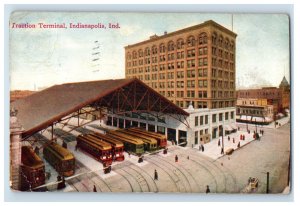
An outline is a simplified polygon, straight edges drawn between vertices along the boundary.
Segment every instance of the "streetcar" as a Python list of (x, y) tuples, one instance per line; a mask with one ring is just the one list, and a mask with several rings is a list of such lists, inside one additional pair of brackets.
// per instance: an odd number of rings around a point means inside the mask
[(112, 163), (112, 148), (110, 144), (92, 135), (88, 134), (89, 135), (79, 135), (77, 138), (77, 143), (76, 147), (86, 152), (105, 165), (111, 165)]
[(73, 154), (70, 151), (54, 142), (50, 142), (52, 143), (47, 144), (43, 150), (43, 154), (45, 159), (50, 163), (60, 175), (67, 177), (72, 176), (75, 172), (75, 158)]
[(133, 131), (139, 134), (143, 134), (156, 139), (157, 140), (157, 144), (159, 148), (166, 148), (167, 146), (167, 139), (165, 135), (159, 133), (147, 131), (143, 129), (139, 128), (130, 128), (126, 130)]
[(31, 146), (22, 146), (21, 151), (21, 163), (20, 167), (21, 171), (20, 170), (21, 176), (21, 191), (25, 191), (33, 189), (44, 184), (45, 184), (45, 166), (43, 161), (42, 160), (34, 151)]
[(90, 135), (102, 140), (109, 143), (112, 147), (112, 151), (113, 159), (117, 161), (123, 161), (124, 159), (124, 153), (123, 155), (124, 150), (124, 146), (123, 142), (120, 141), (116, 139), (111, 138), (106, 135), (96, 132), (92, 132), (94, 133), (90, 133)]
[(134, 153), (138, 155), (140, 155), (144, 153), (144, 142), (140, 139), (133, 137), (132, 137), (129, 135), (128, 135), (114, 131), (109, 131), (105, 134), (108, 135), (108, 136), (123, 142), (124, 144), (124, 148), (127, 152)]
[(129, 135), (133, 137), (135, 137), (141, 139), (144, 143), (144, 149), (147, 151), (153, 151), (157, 149), (157, 140), (151, 137), (147, 136), (143, 134), (136, 133), (133, 131), (126, 130), (120, 129), (122, 130), (117, 130), (117, 132), (118, 132)]

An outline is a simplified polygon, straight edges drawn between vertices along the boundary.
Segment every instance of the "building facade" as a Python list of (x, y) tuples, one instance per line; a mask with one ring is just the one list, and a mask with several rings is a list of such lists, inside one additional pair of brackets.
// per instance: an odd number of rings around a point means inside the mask
[(235, 123), (235, 107), (219, 109), (195, 109), (191, 106), (187, 109), (183, 109), (190, 114), (185, 120), (181, 122), (173, 118), (169, 115), (164, 115), (159, 118), (155, 117), (155, 114), (147, 114), (127, 113), (123, 115), (118, 115), (108, 111), (107, 119), (103, 123), (112, 128), (110, 129), (136, 127), (140, 127), (150, 131), (161, 133), (166, 135), (169, 141), (173, 141), (178, 144), (186, 144), (190, 147), (200, 144), (204, 144), (214, 139), (237, 130)]
[[(125, 74), (126, 78), (138, 78), (172, 102), (180, 107), (185, 109), (190, 115), (187, 119), (188, 124), (184, 124), (165, 115), (166, 124), (159, 122), (153, 125), (148, 123), (147, 129), (154, 131), (165, 133), (168, 137), (168, 139), (180, 143), (186, 140), (189, 146), (208, 142), (215, 138), (222, 136), (236, 129), (235, 122), (236, 87), (235, 84), (236, 66), (235, 59), (236, 53), (235, 48), (237, 35), (233, 32), (211, 20), (200, 24), (169, 33), (165, 32), (162, 36), (155, 35), (151, 36), (148, 40), (133, 44), (125, 47)], [(138, 118), (129, 120), (136, 126), (145, 127), (145, 123)], [(114, 118), (118, 119), (121, 117), (115, 116)], [(111, 125), (117, 126), (116, 122)]]
[(187, 108), (191, 101), (194, 108), (207, 108), (211, 109), (231, 107), (235, 107), (235, 77), (236, 73), (235, 68), (235, 48), (236, 34), (213, 21), (207, 21), (203, 23), (170, 33), (165, 32), (165, 34), (160, 36), (154, 35), (148, 40), (131, 45), (125, 46), (125, 66), (126, 78), (131, 78), (135, 77), (141, 80), (174, 103), (183, 108)]
[(273, 105), (273, 109), (275, 114), (279, 113), (280, 112), (284, 112), (285, 109), (289, 109), (290, 107), (290, 86), (287, 81), (285, 77), (284, 77), (280, 84), (278, 88), (276, 87), (264, 87), (260, 89), (250, 89), (238, 90), (237, 93), (237, 99), (267, 99), (267, 104), (269, 105)]
[(238, 100), (237, 98), (236, 111), (236, 121), (241, 122), (257, 123), (262, 124), (266, 124), (270, 123), (273, 119), (274, 113), (273, 109), (273, 105), (269, 105), (267, 99), (252, 99), (248, 98), (242, 99), (244, 98), (239, 98)]

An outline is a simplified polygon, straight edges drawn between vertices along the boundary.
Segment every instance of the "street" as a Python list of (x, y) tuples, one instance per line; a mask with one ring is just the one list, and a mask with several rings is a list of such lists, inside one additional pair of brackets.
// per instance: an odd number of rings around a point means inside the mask
[[(288, 123), (277, 129), (263, 128), (265, 132), (260, 141), (258, 140), (252, 141), (235, 151), (230, 156), (226, 155), (217, 159), (211, 158), (203, 154), (197, 149), (169, 145), (168, 153), (164, 155), (161, 150), (158, 154), (146, 154), (143, 163), (138, 163), (138, 157), (126, 154), (124, 162), (113, 163), (111, 174), (104, 174), (100, 163), (79, 151), (74, 151), (74, 148), (70, 142), (68, 148), (72, 150), (77, 158), (77, 169), (74, 177), (66, 178), (67, 187), (60, 191), (89, 192), (93, 191), (94, 184), (98, 192), (172, 192), (205, 193), (208, 184), (211, 193), (241, 193), (248, 183), (248, 177), (256, 177), (259, 181), (258, 188), (248, 193), (266, 193), (267, 172), (270, 172), (270, 178), (269, 193), (281, 193), (287, 185), (288, 171), (288, 164), (290, 148), (290, 124)], [(154, 180), (154, 171), (156, 168), (158, 175), (158, 180)], [(252, 132), (256, 127), (249, 125), (249, 128)], [(58, 191), (51, 187), (47, 187), (51, 191)], [(175, 155), (177, 155), (179, 160), (175, 163)], [(245, 129), (241, 125), (241, 130)]]

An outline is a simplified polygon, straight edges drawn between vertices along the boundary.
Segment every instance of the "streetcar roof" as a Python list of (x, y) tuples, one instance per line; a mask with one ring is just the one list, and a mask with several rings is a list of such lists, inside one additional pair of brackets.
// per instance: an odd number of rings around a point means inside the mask
[(96, 147), (100, 148), (102, 150), (111, 150), (112, 148), (110, 144), (109, 143), (99, 139), (91, 135), (80, 135), (76, 138), (81, 139), (88, 142)]
[(119, 140), (123, 141), (123, 140), (131, 143), (138, 144), (144, 144), (144, 141), (141, 140), (135, 137), (127, 136), (129, 135), (123, 134), (115, 131), (111, 131), (107, 133), (109, 134), (108, 135), (119, 139)]
[(154, 132), (148, 131), (138, 128), (130, 128), (127, 130), (131, 131), (135, 131), (134, 132), (146, 134), (153, 137), (161, 139), (166, 139), (166, 136), (165, 135)]
[[(107, 80), (84, 82), (67, 83), (59, 85), (55, 85), (44, 90), (32, 94), (26, 97), (13, 101), (10, 106), (15, 111), (19, 122), (25, 130), (22, 134), (23, 138), (26, 138), (37, 132), (50, 126), (67, 116), (75, 112), (84, 107), (100, 101), (105, 97), (114, 98), (113, 101), (102, 101), (103, 106), (111, 108), (118, 108), (118, 100), (114, 94), (120, 91), (120, 90), (128, 95), (126, 97), (122, 96), (122, 100), (133, 101), (133, 98), (140, 99), (140, 102), (137, 111), (162, 112), (171, 114), (175, 113), (181, 115), (188, 116), (188, 113), (148, 86), (139, 79), (134, 78), (132, 79), (125, 79)], [(159, 100), (160, 104), (153, 104), (153, 106), (149, 107), (154, 100), (148, 101), (144, 94), (146, 92), (154, 98)], [(123, 109), (126, 111), (132, 111), (132, 106), (126, 103)], [(135, 90), (132, 90), (132, 85), (134, 85)]]
[(111, 144), (113, 144), (114, 147), (122, 147), (125, 145), (122, 142), (116, 139), (114, 139), (106, 135), (100, 133), (94, 132), (89, 135), (91, 135), (96, 137), (97, 138), (103, 139), (105, 141)]
[(140, 134), (132, 132), (134, 131), (122, 130), (117, 130), (117, 132), (120, 132), (131, 136), (134, 137), (141, 139), (145, 142), (152, 144), (157, 144), (157, 140), (153, 138), (148, 136), (148, 137), (144, 134)]
[(67, 149), (54, 142), (51, 143), (45, 147), (49, 147), (50, 148), (65, 160), (75, 159), (74, 158), (73, 152), (72, 154), (68, 149)]

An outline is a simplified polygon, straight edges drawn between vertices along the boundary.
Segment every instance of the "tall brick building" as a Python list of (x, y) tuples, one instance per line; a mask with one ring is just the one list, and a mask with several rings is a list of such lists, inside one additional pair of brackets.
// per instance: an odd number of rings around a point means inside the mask
[(192, 101), (194, 108), (206, 108), (213, 109), (230, 107), (234, 107), (236, 102), (235, 93), (235, 77), (236, 73), (235, 64), (235, 48), (236, 34), (224, 27), (211, 20), (200, 24), (173, 32), (169, 33), (165, 32), (162, 36), (153, 35), (147, 40), (134, 44), (125, 47), (125, 58), (126, 78), (130, 78), (134, 77), (138, 78), (180, 107), (187, 108)]

